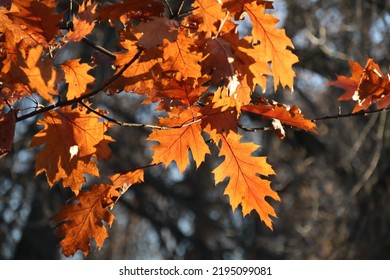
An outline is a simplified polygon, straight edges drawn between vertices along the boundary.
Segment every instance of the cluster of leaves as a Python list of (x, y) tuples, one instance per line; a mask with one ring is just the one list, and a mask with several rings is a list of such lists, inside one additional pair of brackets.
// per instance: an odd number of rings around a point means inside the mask
[[(3, 156), (11, 149), (16, 123), (39, 114), (44, 117), (36, 123), (42, 127), (32, 140), (31, 147), (41, 147), (36, 157), (36, 174), (45, 173), (50, 186), (60, 183), (74, 192), (74, 198), (61, 208), (56, 217), (63, 255), (70, 256), (80, 249), (85, 255), (89, 252), (91, 238), (95, 239), (97, 247), (101, 247), (107, 235), (106, 227), (112, 224), (114, 217), (110, 211), (118, 199), (130, 186), (143, 181), (144, 167), (110, 176), (108, 184), (87, 185), (86, 176), (99, 176), (99, 162), (111, 158), (110, 142), (116, 141), (106, 133), (112, 127), (123, 123), (109, 117), (105, 111), (92, 107), (88, 99), (104, 91), (112, 96), (121, 91), (145, 95), (144, 103), (159, 103), (156, 110), (166, 112), (166, 117), (160, 117), (156, 125), (145, 125), (153, 130), (147, 139), (155, 144), (151, 148), (154, 152), (150, 166), (163, 163), (166, 167), (174, 161), (183, 173), (192, 159), (198, 167), (211, 152), (210, 145), (217, 146), (223, 161), (213, 172), (216, 184), (229, 178), (225, 192), (234, 211), (241, 204), (243, 216), (255, 210), (266, 225), (272, 229), (272, 218), (277, 216), (267, 197), (280, 201), (279, 195), (270, 187), (269, 176), (276, 174), (264, 157), (255, 156), (259, 146), (251, 142), (242, 142), (240, 132), (242, 115), (249, 114), (256, 118), (270, 120), (272, 128), (282, 139), (285, 135), (283, 126), (291, 126), (315, 133), (315, 124), (304, 117), (298, 107), (278, 103), (253, 93), (257, 87), (266, 89), (269, 82), (275, 90), (279, 86), (292, 89), (295, 75), (292, 66), (299, 61), (293, 51), (293, 45), (283, 29), (275, 27), (279, 19), (267, 12), (273, 9), (272, 1), (248, 0), (189, 0), (181, 2), (178, 12), (174, 12), (168, 1), (142, 0), (125, 0), (120, 3), (101, 5), (95, 1), (14, 0), (1, 2), (0, 13), (0, 152)], [(352, 63), (353, 78), (341, 77), (333, 84), (348, 90), (342, 99), (351, 98), (357, 101), (359, 108), (366, 109), (371, 103), (379, 101), (379, 106), (386, 107), (389, 103), (389, 79), (381, 74), (379, 68), (371, 61), (364, 69)], [(96, 52), (88, 59), (77, 58), (61, 61), (57, 58), (67, 44), (90, 42), (87, 36), (96, 29), (98, 23), (110, 24), (120, 38), (117, 50), (110, 52), (96, 45)], [(31, 98), (34, 93), (41, 98), (43, 105), (37, 103), (33, 111), (24, 114), (17, 108), (18, 100)], [(93, 69), (108, 64), (113, 68), (112, 75), (100, 86), (93, 75)], [(243, 20), (250, 20), (253, 29), (245, 37), (237, 32), (237, 27)]]

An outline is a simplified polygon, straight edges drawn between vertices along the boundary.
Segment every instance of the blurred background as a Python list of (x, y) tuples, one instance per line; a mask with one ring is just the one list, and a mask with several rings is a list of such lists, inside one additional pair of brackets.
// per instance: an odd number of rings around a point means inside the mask
[[(173, 164), (168, 167), (156, 166), (146, 172), (145, 183), (132, 186), (116, 205), (113, 211), (116, 218), (102, 250), (93, 249), (86, 259), (390, 259), (390, 120), (386, 112), (367, 116), (317, 121), (318, 135), (286, 128), (287, 136), (283, 141), (271, 132), (244, 133), (246, 137), (262, 146), (260, 153), (266, 155), (278, 174), (272, 178), (272, 187), (280, 193), (282, 203), (271, 201), (278, 215), (272, 232), (263, 224), (255, 212), (243, 218), (240, 210), (232, 211), (227, 197), (223, 193), (227, 182), (214, 186), (211, 171), (220, 163), (216, 157), (208, 157), (197, 171), (192, 164), (182, 176)], [(282, 90), (267, 96), (280, 102), (298, 105), (308, 119), (351, 112), (354, 104), (337, 102), (342, 90), (327, 86), (327, 81), (336, 79), (336, 74), (350, 75), (348, 60), (358, 61), (364, 66), (368, 57), (374, 58), (385, 74), (390, 64), (390, 1), (386, 0), (276, 0), (274, 13), (282, 20), (279, 24), (293, 41), (300, 61), (295, 67), (297, 76), (293, 94)], [(56, 185), (50, 190), (44, 176), (34, 177), (34, 156), (37, 151), (28, 149), (32, 137), (38, 130), (34, 119), (18, 123), (13, 152), (0, 160), (0, 259), (62, 259), (51, 218), (72, 193)], [(112, 146), (113, 158), (102, 164), (102, 176), (149, 164), (152, 155), (145, 147), (145, 140), (150, 131), (139, 128), (114, 127), (109, 133), (117, 140)], [(140, 106), (143, 97), (121, 93), (111, 98), (102, 94), (92, 100), (95, 106), (106, 109), (117, 119), (127, 122), (153, 123), (153, 106)], [(110, 33), (110, 27), (101, 26), (88, 38), (108, 49), (115, 50), (115, 40), (102, 35)], [(93, 49), (80, 43), (69, 49), (73, 54), (90, 56)], [(83, 255), (78, 253), (71, 258), (84, 259)], [(169, 1), (174, 8), (180, 1)]]

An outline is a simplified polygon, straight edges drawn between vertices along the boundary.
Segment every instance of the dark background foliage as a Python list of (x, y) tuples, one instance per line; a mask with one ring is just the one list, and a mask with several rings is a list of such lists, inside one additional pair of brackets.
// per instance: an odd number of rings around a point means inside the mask
[[(260, 153), (266, 155), (278, 174), (272, 178), (272, 187), (280, 192), (282, 203), (272, 203), (278, 213), (273, 232), (266, 228), (255, 212), (243, 218), (239, 210), (233, 213), (224, 192), (225, 183), (214, 186), (211, 171), (218, 165), (218, 159), (209, 156), (197, 171), (192, 164), (182, 177), (173, 165), (168, 168), (156, 166), (146, 172), (145, 183), (133, 186), (117, 204), (114, 210), (116, 219), (101, 252), (94, 250), (87, 258), (94, 259), (390, 259), (390, 161), (390, 129), (387, 113), (380, 113), (367, 116), (318, 121), (318, 135), (286, 128), (287, 136), (283, 141), (271, 132), (245, 133), (245, 136), (261, 145)], [(367, 57), (372, 57), (386, 72), (390, 61), (388, 50), (390, 43), (390, 3), (384, 0), (330, 1), (300, 0), (275, 1), (275, 11), (287, 33), (293, 39), (300, 62), (295, 67), (297, 77), (293, 95), (280, 89), (272, 98), (288, 104), (297, 104), (308, 119), (352, 111), (353, 103), (341, 103), (336, 100), (342, 91), (327, 86), (327, 81), (335, 79), (335, 74), (350, 75), (347, 60), (357, 61), (364, 65)], [(34, 150), (27, 150), (31, 139), (38, 129), (34, 122), (29, 120), (18, 124), (13, 153), (0, 160), (0, 259), (55, 259), (62, 258), (51, 219), (58, 209), (71, 195), (69, 191), (56, 185), (50, 190), (43, 176), (34, 177)], [(102, 165), (102, 178), (111, 173), (149, 164), (151, 156), (145, 141), (149, 131), (139, 128), (114, 127), (110, 132), (117, 141), (112, 146), (113, 158)], [(94, 105), (108, 110), (117, 119), (128, 122), (150, 123), (154, 121), (152, 106), (138, 106), (143, 97), (124, 93), (109, 98), (103, 93), (92, 100)], [(88, 38), (109, 50), (115, 50), (115, 39), (107, 26), (100, 26)], [(90, 56), (93, 50), (81, 42), (64, 51), (64, 56)], [(181, 1), (170, 1), (173, 8)], [(100, 77), (104, 80), (104, 71), (98, 70)], [(255, 126), (262, 124), (250, 119)], [(83, 258), (82, 254), (76, 254), (75, 258)]]

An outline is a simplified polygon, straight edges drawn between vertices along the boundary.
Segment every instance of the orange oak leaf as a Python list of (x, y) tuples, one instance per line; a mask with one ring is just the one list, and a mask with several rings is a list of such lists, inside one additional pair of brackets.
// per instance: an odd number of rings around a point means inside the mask
[(256, 4), (265, 6), (265, 9), (274, 9), (272, 1), (248, 0), (237, 0), (233, 1), (229, 0), (223, 0), (223, 4), (222, 7), (227, 9), (233, 16), (235, 20), (239, 20), (242, 18), (243, 14), (245, 11), (245, 4), (256, 2)]
[(357, 62), (349, 61), (349, 65), (351, 69), (352, 75), (351, 77), (347, 77), (342, 75), (337, 75), (337, 80), (335, 81), (330, 81), (327, 83), (333, 86), (341, 88), (345, 90), (344, 94), (337, 99), (340, 100), (351, 100), (357, 89), (360, 82), (361, 76), (363, 72), (364, 68), (358, 63)]
[(70, 256), (76, 253), (77, 250), (81, 250), (86, 256), (90, 250), (90, 243), (92, 238), (95, 240), (97, 248), (100, 249), (103, 245), (104, 241), (108, 236), (105, 224), (110, 227), (115, 217), (108, 209), (106, 200), (113, 188), (109, 185), (92, 185), (88, 191), (82, 191), (58, 211), (60, 212), (53, 218), (58, 222), (57, 235), (61, 238), (63, 238), (60, 243), (62, 249), (62, 253), (66, 256)]
[(49, 43), (59, 31), (57, 24), (60, 20), (62, 16), (53, 12), (56, 5), (56, 0), (34, 1), (14, 0), (9, 11), (2, 11), (0, 14), (0, 32), (7, 33), (4, 31), (9, 31), (13, 35), (12, 37), (19, 46), (21, 52), (25, 48), (33, 47), (39, 45), (46, 47), (48, 47)]
[(204, 161), (205, 155), (210, 153), (209, 149), (204, 140), (201, 134), (202, 130), (200, 122), (195, 120), (196, 114), (196, 107), (192, 107), (182, 111), (177, 109), (170, 112), (168, 112), (168, 117), (164, 118), (159, 118), (159, 125), (169, 127), (176, 127), (172, 129), (154, 130), (149, 136), (147, 140), (160, 142), (151, 148), (154, 150), (152, 164), (164, 163), (166, 167), (173, 161), (175, 161), (180, 172), (183, 173), (189, 163), (188, 149), (190, 149), (197, 168)]
[[(24, 84), (20, 86), (23, 91), (30, 93), (36, 92), (43, 98), (52, 103), (54, 103), (53, 96), (58, 95), (57, 84), (60, 80), (61, 76), (59, 72), (52, 67), (54, 62), (53, 58), (47, 57), (43, 60), (42, 57), (44, 53), (42, 45), (38, 45), (35, 47), (30, 49), (26, 61), (20, 54), (18, 58), (20, 66), (16, 67), (17, 69), (21, 69), (25, 75), (18, 75), (15, 69), (16, 76), (20, 76), (13, 78), (19, 80), (19, 83)], [(27, 66), (23, 66), (24, 63)], [(29, 89), (26, 88), (27, 85)]]
[(88, 114), (84, 107), (78, 107), (72, 110), (69, 106), (54, 111), (45, 113), (43, 119), (37, 123), (43, 125), (43, 129), (38, 132), (33, 138), (30, 147), (36, 147), (44, 145), (44, 148), (37, 154), (35, 167), (37, 175), (43, 172), (46, 172), (47, 181), (51, 187), (62, 179), (63, 187), (70, 187), (75, 194), (77, 195), (82, 185), (86, 180), (84, 174), (98, 176), (99, 172), (97, 168), (95, 158), (98, 162), (111, 156), (111, 152), (108, 144), (114, 140), (105, 134), (112, 125), (99, 121), (100, 117), (93, 114)]
[(293, 88), (295, 73), (291, 66), (299, 61), (296, 55), (291, 52), (290, 48), (294, 48), (291, 40), (286, 35), (284, 29), (279, 29), (274, 26), (280, 21), (272, 15), (264, 13), (265, 9), (264, 3), (259, 5), (253, 2), (252, 3), (244, 4), (244, 11), (248, 14), (253, 25), (252, 33), (252, 37), (254, 41), (260, 40), (259, 50), (260, 52), (258, 55), (264, 62), (271, 63), (272, 72), (274, 80), (274, 85), (275, 91), (279, 83), (284, 87), (288, 87)]
[(226, 176), (230, 178), (224, 194), (229, 196), (233, 211), (241, 204), (244, 217), (254, 209), (259, 215), (261, 220), (272, 230), (272, 221), (270, 216), (277, 217), (273, 207), (266, 201), (265, 197), (270, 197), (277, 201), (280, 201), (279, 195), (269, 186), (271, 182), (258, 176), (267, 177), (276, 173), (266, 161), (266, 157), (256, 157), (252, 155), (259, 147), (253, 143), (244, 143), (240, 142), (241, 136), (231, 131), (228, 135), (220, 134), (221, 146), (219, 156), (223, 156), (224, 160), (213, 172), (215, 176), (215, 182), (219, 183), (225, 180)]
[(68, 85), (67, 98), (69, 100), (79, 97), (86, 93), (87, 85), (94, 82), (95, 78), (87, 73), (93, 68), (86, 63), (80, 63), (80, 59), (75, 59), (73, 60), (69, 60), (65, 62), (61, 65), (62, 70), (63, 70), (65, 75), (65, 79)]
[[(154, 86), (155, 80), (157, 80), (162, 70), (160, 66), (162, 62), (162, 50), (155, 48), (151, 48), (143, 51), (139, 58), (114, 82), (110, 88), (111, 92), (114, 88), (117, 91), (126, 90), (124, 91), (150, 95), (148, 97), (153, 96), (144, 101), (145, 102), (151, 101), (155, 92)], [(120, 72), (121, 67), (133, 59), (136, 53), (139, 51), (135, 41), (126, 40), (121, 43), (122, 47), (128, 51), (116, 54), (115, 64)]]
[(162, 108), (166, 109), (168, 112), (173, 105), (177, 107), (181, 106), (188, 107), (194, 105), (199, 99), (206, 89), (206, 87), (200, 85), (196, 85), (196, 80), (192, 78), (188, 78), (190, 79), (178, 81), (174, 79), (169, 80), (166, 84), (162, 83), (158, 84), (158, 88), (156, 96), (162, 98)]
[(225, 108), (222, 106), (218, 107), (215, 103), (210, 103), (203, 107), (200, 111), (202, 117), (201, 126), (204, 130), (209, 133), (211, 137), (217, 142), (219, 141), (219, 136), (213, 136), (223, 133), (227, 134), (229, 131), (233, 131), (237, 132), (237, 123), (238, 113), (235, 107), (229, 107)]
[(68, 32), (65, 36), (67, 40), (77, 42), (81, 41), (86, 35), (90, 34), (95, 26), (95, 22), (98, 16), (98, 13), (96, 13), (96, 8), (97, 10), (98, 3), (93, 3), (88, 1), (81, 5), (78, 12), (78, 17), (74, 16), (73, 22), (74, 28)]
[(14, 110), (8, 111), (10, 112), (4, 114), (3, 111), (0, 111), (0, 158), (4, 156), (11, 150), (13, 143), (16, 121), (16, 113)]
[(188, 77), (192, 77), (197, 78), (201, 76), (201, 67), (199, 63), (202, 58), (202, 53), (200, 52), (193, 46), (194, 42), (194, 36), (189, 33), (185, 34), (182, 28), (177, 36), (177, 40), (173, 42), (169, 42), (168, 40), (164, 39), (164, 43), (163, 54), (164, 62), (162, 66), (164, 71), (176, 71), (176, 79), (187, 79)]
[(251, 104), (242, 106), (241, 108), (243, 111), (250, 112), (255, 114), (260, 115), (266, 118), (275, 119), (286, 125), (292, 126), (312, 132), (317, 134), (316, 127), (315, 123), (310, 120), (304, 118), (304, 117), (300, 110), (297, 106), (288, 106), (280, 103), (272, 104)]
[(127, 16), (123, 17), (125, 15), (129, 14), (130, 19), (134, 15), (155, 16), (161, 16), (164, 10), (163, 1), (147, 0), (125, 0), (120, 3), (110, 4), (105, 5), (101, 8), (99, 18), (102, 21), (106, 21), (108, 20), (113, 21), (121, 18), (125, 18), (123, 22), (124, 24), (127, 19)]
[(220, 1), (200, 0), (195, 0), (192, 5), (193, 9), (193, 16), (196, 20), (200, 21), (198, 31), (202, 32), (202, 31), (206, 32), (206, 37), (210, 38), (217, 33), (219, 22), (225, 18), (226, 12), (222, 8)]
[(138, 169), (130, 171), (116, 174), (112, 175), (109, 179), (113, 187), (115, 187), (118, 191), (119, 195), (121, 195), (127, 191), (127, 189), (133, 185), (144, 181), (144, 169)]

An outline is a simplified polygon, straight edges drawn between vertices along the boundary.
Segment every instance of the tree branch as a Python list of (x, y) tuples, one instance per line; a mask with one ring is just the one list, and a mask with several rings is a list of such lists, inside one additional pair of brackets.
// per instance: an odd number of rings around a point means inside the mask
[(20, 122), (21, 121), (37, 115), (54, 109), (60, 107), (62, 107), (74, 104), (79, 102), (83, 100), (84, 99), (92, 97), (105, 89), (110, 85), (125, 72), (125, 70), (133, 64), (140, 56), (143, 51), (144, 50), (140, 48), (136, 54), (134, 56), (128, 63), (124, 65), (120, 71), (109, 79), (100, 87), (86, 94), (76, 98), (69, 100), (63, 101), (59, 101), (54, 104), (49, 105), (45, 107), (43, 107), (25, 115), (16, 118), (16, 122)]
[[(388, 111), (390, 110), (390, 107), (385, 107), (387, 108), (373, 110), (369, 111), (361, 111), (354, 113), (350, 113), (333, 115), (315, 118), (310, 120), (313, 122), (328, 120), (333, 119), (337, 119), (351, 117), (362, 116), (366, 116), (372, 114)], [(237, 126), (243, 130), (248, 132), (252, 132), (263, 131), (273, 130), (273, 128), (271, 127), (258, 127), (250, 128), (252, 127), (247, 127), (239, 123)]]

